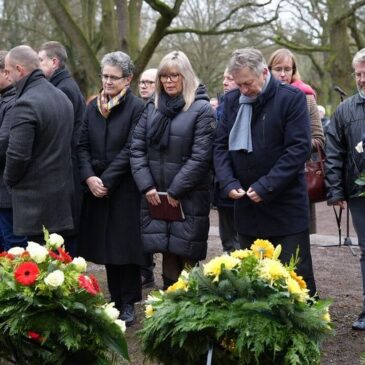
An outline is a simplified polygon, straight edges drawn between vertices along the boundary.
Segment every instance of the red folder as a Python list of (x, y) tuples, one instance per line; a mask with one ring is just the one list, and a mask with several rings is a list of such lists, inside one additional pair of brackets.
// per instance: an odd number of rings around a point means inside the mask
[(168, 202), (167, 197), (167, 192), (158, 192), (159, 197), (161, 201), (161, 204), (157, 206), (151, 205), (153, 204), (148, 203), (150, 215), (152, 219), (171, 221), (185, 221), (185, 216), (181, 204), (176, 207), (171, 206)]

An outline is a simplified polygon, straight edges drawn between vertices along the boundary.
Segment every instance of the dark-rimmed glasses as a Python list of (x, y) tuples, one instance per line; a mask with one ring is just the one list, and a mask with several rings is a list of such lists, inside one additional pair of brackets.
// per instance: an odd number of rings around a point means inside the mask
[(120, 76), (120, 77), (112, 75), (101, 74), (98, 76), (100, 76), (102, 80), (107, 81), (108, 79), (112, 82), (115, 82), (120, 80), (126, 77)]
[(161, 82), (164, 83), (165, 83), (170, 79), (171, 82), (177, 82), (179, 80), (180, 74), (178, 73), (174, 73), (176, 74), (168, 74), (170, 75), (161, 74), (159, 77)]
[(144, 86), (145, 87), (153, 85), (155, 83), (154, 81), (146, 80), (141, 80), (137, 83), (141, 86)]

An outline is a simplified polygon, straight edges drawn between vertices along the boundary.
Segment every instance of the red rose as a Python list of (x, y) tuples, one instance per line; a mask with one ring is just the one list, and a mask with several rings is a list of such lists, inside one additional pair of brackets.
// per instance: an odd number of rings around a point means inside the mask
[(96, 278), (92, 275), (87, 276), (82, 274), (83, 275), (80, 275), (78, 280), (79, 282), (79, 287), (84, 289), (89, 293), (93, 295), (95, 295), (99, 293), (100, 291), (100, 287)]
[(32, 331), (28, 331), (27, 336), (30, 339), (35, 341), (40, 342), (43, 340), (42, 336), (38, 333)]
[(36, 263), (30, 262), (24, 262), (18, 266), (14, 273), (15, 280), (19, 283), (26, 286), (34, 284), (38, 277), (40, 273), (40, 271)]

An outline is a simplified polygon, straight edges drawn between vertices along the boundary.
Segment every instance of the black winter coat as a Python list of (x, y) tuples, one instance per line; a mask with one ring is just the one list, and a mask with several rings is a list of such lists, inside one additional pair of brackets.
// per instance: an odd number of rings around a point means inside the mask
[(64, 93), (57, 89), (45, 79), (41, 70), (36, 70), (16, 84), (17, 98), (14, 106), (8, 114), (11, 118), (9, 144), (6, 155), (6, 162), (4, 174), (4, 181), (11, 189), (13, 212), (14, 234), (19, 235), (43, 235), (43, 225), (52, 232), (64, 233), (74, 228), (71, 210), (73, 195), (73, 182), (71, 158), (71, 142), (73, 127), (73, 106)]
[(9, 123), (4, 122), (6, 116), (13, 106), (15, 102), (16, 94), (16, 89), (11, 85), (1, 91), (0, 112), (0, 176), (0, 208), (11, 208), (12, 204), (11, 201), (11, 197), (7, 188), (4, 183), (3, 178), (4, 169), (5, 165), (6, 151), (8, 146), (9, 136)]
[(326, 137), (326, 157), (325, 170), (328, 203), (332, 203), (350, 198), (357, 197), (360, 193), (365, 191), (364, 187), (356, 184), (355, 180), (359, 177), (360, 173), (365, 171), (365, 166), (364, 153), (360, 154), (355, 150), (355, 146), (362, 140), (365, 132), (365, 100), (357, 93), (340, 104), (331, 119), (331, 123), (328, 126)]
[[(100, 113), (95, 99), (87, 106), (78, 147), (78, 156), (81, 179), (85, 184), (85, 191), (81, 217), (80, 240), (80, 254), (89, 260), (99, 264), (111, 264), (118, 265), (142, 263), (142, 247), (140, 235), (140, 195), (131, 173), (130, 164), (130, 141), (133, 130), (140, 117), (145, 104), (128, 90), (124, 99), (119, 105), (114, 107), (106, 120)], [(97, 198), (90, 192), (85, 182), (86, 178), (98, 175), (109, 190), (109, 196), (104, 198)]]
[(75, 231), (77, 232), (79, 228), (79, 223), (81, 210), (82, 196), (77, 158), (77, 145), (79, 140), (82, 122), (86, 106), (84, 98), (77, 84), (71, 75), (67, 68), (63, 67), (56, 70), (51, 77), (49, 81), (55, 86), (66, 94), (73, 106), (74, 114), (74, 123), (72, 141), (72, 158), (73, 170), (75, 197), (73, 204), (73, 217), (75, 225)]
[(186, 219), (182, 222), (170, 222), (159, 220), (152, 220), (149, 214), (147, 201), (143, 195), (142, 200), (142, 241), (147, 252), (168, 252), (194, 260), (200, 260), (206, 258), (209, 222), (210, 198), (209, 194), (210, 178), (210, 168), (213, 136), (215, 125), (215, 117), (205, 90), (199, 88), (195, 100), (187, 111), (179, 113), (171, 122), (168, 149), (161, 151), (150, 146), (146, 138), (147, 133), (151, 127), (151, 123), (155, 116), (156, 110), (153, 101), (149, 102), (134, 132), (131, 149), (131, 161), (133, 176), (142, 194), (154, 187), (159, 191), (166, 191), (173, 197), (180, 200)]
[(214, 163), (216, 175), (225, 196), (233, 189), (243, 188), (246, 192), (250, 187), (264, 200), (259, 203), (255, 203), (246, 196), (235, 201), (235, 228), (240, 234), (260, 238), (290, 235), (305, 231), (308, 227), (308, 198), (304, 173), (304, 163), (309, 158), (311, 146), (310, 125), (306, 98), (303, 92), (288, 85), (283, 85), (272, 77), (265, 91), (259, 95), (253, 106), (251, 126), (253, 149), (253, 153), (248, 153), (242, 150), (236, 151), (228, 151), (228, 145), (229, 135), (237, 116), (240, 93), (239, 89), (232, 90), (225, 95), (224, 112), (217, 129), (214, 150)]

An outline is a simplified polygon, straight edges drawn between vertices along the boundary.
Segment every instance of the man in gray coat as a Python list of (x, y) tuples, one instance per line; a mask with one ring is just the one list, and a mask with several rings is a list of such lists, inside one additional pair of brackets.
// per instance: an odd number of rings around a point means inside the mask
[(22, 45), (11, 49), (5, 59), (5, 70), (10, 80), (16, 88), (17, 98), (11, 111), (9, 143), (7, 151), (4, 175), (4, 181), (11, 189), (13, 207), (14, 233), (20, 235), (27, 235), (30, 240), (42, 240), (42, 227), (45, 226), (49, 231), (63, 234), (73, 229), (74, 225), (72, 215), (73, 183), (71, 157), (71, 143), (73, 128), (73, 107), (66, 95), (47, 81), (39, 67), (38, 55), (31, 47)]

